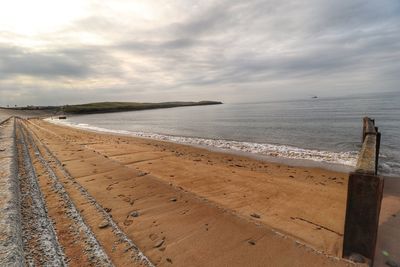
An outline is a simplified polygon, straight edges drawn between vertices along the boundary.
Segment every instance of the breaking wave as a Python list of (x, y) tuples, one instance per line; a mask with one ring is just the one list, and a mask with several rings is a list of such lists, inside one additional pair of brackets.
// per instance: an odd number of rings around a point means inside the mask
[(319, 150), (305, 149), (292, 146), (261, 143), (244, 142), (240, 141), (234, 141), (219, 139), (211, 139), (192, 137), (177, 136), (160, 134), (143, 132), (137, 132), (122, 130), (115, 130), (98, 127), (82, 123), (73, 123), (66, 120), (50, 119), (46, 119), (48, 122), (65, 125), (81, 129), (90, 130), (100, 132), (121, 134), (144, 138), (148, 138), (157, 140), (168, 141), (183, 144), (211, 147), (227, 150), (242, 152), (252, 153), (271, 157), (292, 159), (309, 160), (328, 163), (345, 165), (354, 167), (357, 161), (358, 153), (354, 151), (340, 152), (323, 151)]

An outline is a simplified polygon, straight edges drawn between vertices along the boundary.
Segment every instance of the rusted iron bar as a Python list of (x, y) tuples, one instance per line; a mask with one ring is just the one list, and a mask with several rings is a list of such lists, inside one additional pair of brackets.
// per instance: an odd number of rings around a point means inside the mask
[(362, 138), (363, 142), (355, 172), (350, 173), (348, 185), (348, 189), (343, 246), (343, 257), (353, 259), (362, 259), (371, 266), (373, 265), (379, 221), (379, 216), (383, 192), (384, 180), (381, 176), (377, 176), (381, 134), (375, 126), (375, 121), (367, 117), (363, 119), (363, 134)]

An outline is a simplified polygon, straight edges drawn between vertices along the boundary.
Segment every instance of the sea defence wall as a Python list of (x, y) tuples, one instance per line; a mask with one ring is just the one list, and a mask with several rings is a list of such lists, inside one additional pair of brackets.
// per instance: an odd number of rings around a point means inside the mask
[(373, 119), (366, 117), (363, 120), (362, 146), (356, 167), (354, 172), (350, 173), (348, 185), (348, 191), (343, 246), (343, 257), (366, 262), (371, 266), (373, 265), (376, 245), (380, 211), (383, 193), (384, 179), (378, 175), (378, 167), (380, 143), (381, 135), (377, 128)]
[(0, 266), (24, 266), (24, 260), (22, 243), (19, 195), (19, 186), (17, 174), (17, 164), (14, 124), (14, 118), (10, 118), (0, 123)]

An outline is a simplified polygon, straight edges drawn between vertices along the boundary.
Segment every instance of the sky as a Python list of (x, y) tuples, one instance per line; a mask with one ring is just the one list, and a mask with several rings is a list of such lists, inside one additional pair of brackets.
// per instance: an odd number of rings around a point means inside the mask
[(115, 0), (111, 1), (77, 0), (14, 0), (0, 2), (0, 105), (58, 105), (102, 101), (143, 101), (152, 102), (182, 100), (220, 100), (226, 102), (258, 101), (276, 99), (287, 99), (317, 96), (336, 96), (348, 94), (390, 91), (400, 91), (400, 0), (246, 0), (197, 1), (181, 0)]

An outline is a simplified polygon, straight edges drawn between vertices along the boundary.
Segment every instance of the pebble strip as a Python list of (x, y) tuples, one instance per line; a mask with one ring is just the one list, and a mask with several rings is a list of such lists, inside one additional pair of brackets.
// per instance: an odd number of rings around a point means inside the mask
[[(70, 180), (73, 184), (81, 193), (98, 211), (102, 213), (104, 218), (108, 223), (110, 227), (112, 227), (114, 233), (119, 237), (120, 241), (127, 244), (126, 251), (131, 251), (133, 260), (139, 262), (145, 266), (154, 267), (150, 260), (142, 253), (133, 241), (126, 236), (126, 235), (112, 219), (111, 217), (104, 209), (95, 199), (95, 198), (90, 195), (85, 188), (80, 185), (68, 172), (63, 166), (61, 162), (55, 157), (45, 144), (43, 144), (36, 136), (35, 141), (41, 144), (46, 151), (49, 158), (56, 163), (58, 167), (62, 172), (65, 177)], [(32, 142), (36, 151), (37, 149), (36, 145)], [(46, 160), (44, 164), (48, 164)]]
[(41, 266), (66, 266), (62, 249), (58, 241), (52, 222), (49, 217), (42, 193), (38, 184), (37, 177), (32, 165), (32, 162), (28, 150), (25, 137), (20, 131), (21, 136), (18, 140), (19, 156), (20, 163), (19, 166), (20, 196), (22, 223), (22, 229), (25, 258), (27, 266), (34, 266), (38, 264)]
[(86, 252), (89, 256), (90, 261), (96, 265), (94, 266), (114, 266), (101, 246), (98, 242), (95, 236), (89, 227), (85, 223), (79, 212), (76, 208), (74, 204), (65, 190), (63, 186), (58, 180), (58, 178), (53, 171), (46, 160), (42, 156), (30, 136), (26, 137), (28, 142), (34, 148), (35, 155), (40, 162), (45, 168), (48, 174), (52, 181), (52, 186), (55, 191), (62, 197), (65, 206), (67, 210), (67, 215), (75, 222), (77, 232), (85, 234)]
[(22, 241), (21, 226), (20, 206), (19, 197), (19, 184), (17, 176), (17, 169), (15, 139), (14, 122), (14, 118), (11, 118), (0, 123), (0, 266), (25, 266)]

